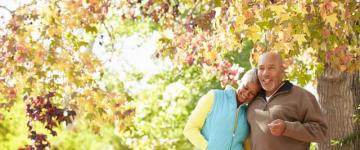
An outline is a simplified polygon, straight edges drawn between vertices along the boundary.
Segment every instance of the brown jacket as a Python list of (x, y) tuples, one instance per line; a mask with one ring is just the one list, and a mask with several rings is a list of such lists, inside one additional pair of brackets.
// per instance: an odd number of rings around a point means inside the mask
[[(250, 134), (252, 143), (252, 150), (305, 150), (309, 149), (310, 142), (321, 142), (326, 140), (327, 132), (327, 125), (325, 122), (319, 106), (314, 96), (309, 92), (300, 87), (293, 85), (289, 82), (285, 80), (285, 84), (266, 102), (265, 97), (265, 92), (261, 91), (255, 100), (253, 100), (248, 109), (247, 115), (251, 130)], [(267, 124), (276, 119), (281, 119), (285, 121), (286, 125), (286, 129), (282, 136), (272, 136)]]

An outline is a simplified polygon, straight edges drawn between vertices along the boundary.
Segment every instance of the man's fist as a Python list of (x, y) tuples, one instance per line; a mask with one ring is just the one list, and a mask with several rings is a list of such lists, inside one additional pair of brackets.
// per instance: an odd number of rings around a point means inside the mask
[(284, 132), (286, 129), (286, 125), (284, 121), (280, 119), (277, 119), (273, 121), (269, 124), (268, 125), (268, 126), (270, 130), (272, 135), (277, 136), (281, 136)]

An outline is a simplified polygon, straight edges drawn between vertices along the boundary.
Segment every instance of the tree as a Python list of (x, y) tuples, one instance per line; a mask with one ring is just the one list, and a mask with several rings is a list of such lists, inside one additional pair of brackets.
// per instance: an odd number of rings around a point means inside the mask
[[(114, 44), (116, 37), (123, 35), (124, 28), (144, 34), (157, 30), (162, 35), (158, 42), (158, 49), (155, 55), (158, 59), (169, 58), (175, 66), (173, 72), (191, 72), (193, 68), (199, 69), (190, 78), (172, 73), (162, 75), (157, 81), (162, 81), (170, 76), (188, 79), (184, 81), (178, 79), (180, 83), (194, 87), (201, 85), (212, 87), (213, 86), (188, 80), (203, 77), (210, 80), (217, 86), (217, 80), (221, 81), (222, 86), (229, 84), (233, 85), (244, 70), (256, 65), (258, 55), (265, 51), (276, 50), (286, 58), (285, 63), (288, 73), (287, 79), (296, 80), (301, 86), (310, 83), (318, 86), (319, 97), (332, 129), (347, 129), (343, 131), (331, 130), (331, 138), (344, 139), (336, 143), (350, 143), (349, 147), (342, 148), (358, 149), (359, 124), (351, 122), (351, 116), (356, 112), (356, 108), (359, 103), (359, 80), (360, 53), (359, 49), (360, 15), (360, 2), (351, 0), (278, 0), (210, 1), (168, 0), (164, 1), (150, 0), (145, 1), (131, 0), (124, 1), (96, 0), (83, 1), (79, 0), (65, 1), (54, 0), (48, 1), (43, 0), (32, 2), (13, 11), (1, 5), (0, 9), (6, 9), (12, 15), (5, 29), (1, 29), (1, 58), (0, 86), (1, 108), (4, 110), (28, 104), (32, 106), (51, 106), (60, 112), (75, 111), (76, 115), (73, 124), (83, 124), (87, 126), (77, 126), (70, 130), (75, 131), (82, 127), (89, 129), (94, 137), (104, 129), (100, 127), (104, 124), (112, 128), (118, 127), (120, 133), (125, 133), (120, 137), (121, 149), (136, 148), (137, 143), (155, 147), (163, 144), (156, 139), (165, 139), (166, 145), (185, 143), (184, 138), (178, 138), (174, 141), (166, 137), (177, 137), (180, 133), (178, 128), (175, 134), (164, 134), (150, 128), (133, 129), (142, 121), (133, 107), (124, 106), (132, 97), (136, 98), (133, 103), (141, 103), (141, 98), (148, 97), (154, 107), (138, 114), (148, 113), (163, 114), (168, 110), (159, 107), (150, 93), (129, 96), (124, 90), (117, 91), (101, 86), (100, 82), (106, 74), (99, 59), (92, 52), (97, 38), (106, 35), (110, 37), (109, 49), (116, 51)], [(138, 141), (127, 143), (126, 138), (137, 140), (146, 133), (150, 135), (150, 142), (142, 143)], [(170, 79), (163, 85), (157, 85), (161, 92), (153, 95), (161, 97), (163, 91), (176, 80)], [(189, 108), (193, 107), (196, 100), (205, 88), (187, 98), (191, 99)], [(179, 117), (182, 122), (190, 108), (170, 115), (173, 117)], [(337, 149), (329, 141), (320, 146), (321, 149)], [(175, 97), (177, 104), (183, 106), (187, 101), (180, 97)], [(337, 83), (345, 88), (338, 89), (332, 88), (330, 83)], [(341, 105), (336, 102), (343, 98), (346, 110), (341, 109)], [(43, 102), (44, 96), (51, 104), (37, 105), (38, 102)], [(164, 120), (164, 117), (151, 116), (147, 119)], [(35, 121), (36, 115), (27, 117), (29, 122)], [(342, 116), (333, 121), (333, 112)], [(169, 99), (162, 99), (166, 105), (172, 104)], [(37, 141), (43, 141), (44, 136), (39, 134)], [(145, 120), (144, 124), (152, 124), (151, 120)], [(330, 94), (337, 94), (338, 99)], [(29, 147), (36, 147), (35, 142)], [(30, 126), (28, 135), (32, 134)], [(145, 30), (139, 24), (146, 26)], [(48, 96), (51, 92), (55, 96)], [(83, 133), (90, 133), (86, 129)], [(44, 127), (49, 124), (44, 122)], [(33, 112), (31, 108), (27, 112)], [(168, 129), (164, 133), (170, 133)], [(183, 148), (188, 148), (186, 144)]]
[[(128, 142), (129, 149), (155, 149), (166, 150), (171, 149), (175, 150), (180, 149), (191, 149), (192, 146), (182, 134), (184, 126), (189, 115), (194, 108), (199, 98), (211, 89), (220, 88), (220, 82), (215, 76), (206, 72), (199, 67), (195, 66), (188, 66), (178, 70), (177, 68), (173, 68), (160, 73), (150, 78), (148, 82), (150, 88), (133, 95), (134, 99), (131, 104), (137, 107), (133, 121), (134, 125), (126, 132), (122, 135)], [(135, 75), (129, 74), (130, 77)]]
[[(357, 95), (359, 87), (358, 80), (360, 61), (359, 41), (360, 25), (360, 5), (359, 1), (340, 0), (336, 1), (326, 0), (303, 0), (297, 1), (269, 0), (219, 1), (190, 1), (186, 0), (170, 1), (157, 1), (151, 0), (142, 2), (129, 0), (120, 4), (128, 13), (123, 13), (123, 19), (137, 20), (144, 19), (150, 19), (160, 25), (160, 29), (164, 34), (159, 40), (159, 45), (157, 56), (170, 58), (177, 66), (196, 65), (215, 72), (223, 79), (223, 85), (230, 83), (235, 79), (231, 71), (225, 71), (221, 68), (229, 69), (233, 65), (228, 63), (224, 57), (227, 53), (234, 51), (241, 51), (242, 45), (245, 41), (251, 40), (254, 46), (250, 61), (255, 64), (258, 57), (263, 51), (275, 50), (279, 52), (286, 58), (285, 63), (288, 73), (288, 79), (295, 80), (302, 86), (308, 83), (317, 84), (320, 97), (320, 102), (328, 119), (331, 138), (344, 138), (352, 133), (358, 134), (358, 123), (351, 122), (351, 117), (355, 112), (360, 100)], [(351, 86), (347, 88), (336, 89), (326, 85), (333, 83), (334, 77), (342, 84)], [(335, 149), (338, 147), (330, 146), (330, 141), (320, 145), (320, 149)], [(340, 95), (338, 99), (329, 98), (333, 93), (346, 93), (346, 91), (350, 93)], [(346, 110), (341, 109), (341, 105), (337, 104), (339, 99), (345, 100)], [(349, 146), (353, 149), (358, 149), (357, 142), (356, 138)], [(346, 117), (333, 118), (331, 110)], [(334, 130), (339, 128), (347, 128), (347, 132), (341, 133)], [(342, 74), (341, 76), (333, 76), (337, 74)], [(225, 63), (225, 67), (219, 67)], [(324, 91), (330, 89), (334, 91)]]
[[(329, 136), (340, 141), (331, 141), (338, 146), (342, 146), (342, 149), (358, 149), (359, 145), (359, 124), (352, 119), (356, 114), (359, 115), (359, 111), (357, 110), (359, 106), (359, 84), (360, 82), (359, 73), (352, 74), (340, 72), (331, 69), (327, 69), (323, 75), (319, 78), (318, 89), (320, 100), (320, 102), (325, 110), (326, 118), (329, 122)], [(336, 149), (337, 147), (333, 146), (332, 148), (330, 145), (330, 140), (325, 144), (320, 145), (320, 149)]]
[[(100, 122), (112, 124), (126, 130), (126, 120), (133, 114), (134, 110), (130, 108), (124, 108), (123, 106), (128, 97), (124, 96), (127, 92), (121, 91), (116, 92), (105, 88), (99, 84), (105, 71), (100, 61), (92, 52), (95, 41), (98, 31), (102, 26), (106, 16), (110, 3), (108, 0), (94, 1), (73, 1), (44, 0), (40, 1), (33, 1), (14, 10), (11, 10), (2, 5), (0, 9), (4, 9), (8, 11), (11, 17), (5, 28), (1, 29), (0, 48), (1, 58), (0, 85), (1, 109), (6, 109), (10, 110), (15, 103), (21, 103), (26, 109), (29, 140), (35, 141), (29, 144), (24, 148), (31, 149), (41, 149), (52, 145), (48, 141), (48, 133), (39, 133), (42, 128), (46, 128), (53, 136), (57, 135), (56, 129), (65, 121), (69, 123), (75, 120), (83, 120), (91, 128), (93, 133), (99, 132)], [(34, 127), (33, 125), (39, 122), (44, 126)]]

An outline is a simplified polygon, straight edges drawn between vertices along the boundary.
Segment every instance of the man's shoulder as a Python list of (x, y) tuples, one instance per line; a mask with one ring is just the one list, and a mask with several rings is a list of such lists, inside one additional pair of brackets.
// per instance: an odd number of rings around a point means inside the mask
[(315, 98), (315, 96), (309, 91), (304, 88), (297, 85), (293, 85), (292, 90), (291, 88), (292, 93), (296, 94), (297, 95), (306, 96), (310, 96), (311, 98)]
[(297, 85), (293, 85), (293, 90), (298, 91), (296, 92), (301, 92), (310, 93), (308, 90), (302, 87)]

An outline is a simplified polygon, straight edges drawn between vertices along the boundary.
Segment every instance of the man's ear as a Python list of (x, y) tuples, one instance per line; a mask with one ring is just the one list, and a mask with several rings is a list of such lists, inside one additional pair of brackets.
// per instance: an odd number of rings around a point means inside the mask
[(281, 67), (281, 71), (282, 73), (281, 74), (283, 79), (284, 79), (286, 74), (285, 69), (286, 69), (284, 65), (284, 63)]
[(283, 62), (281, 66), (284, 71), (287, 67), (288, 66), (284, 63)]

